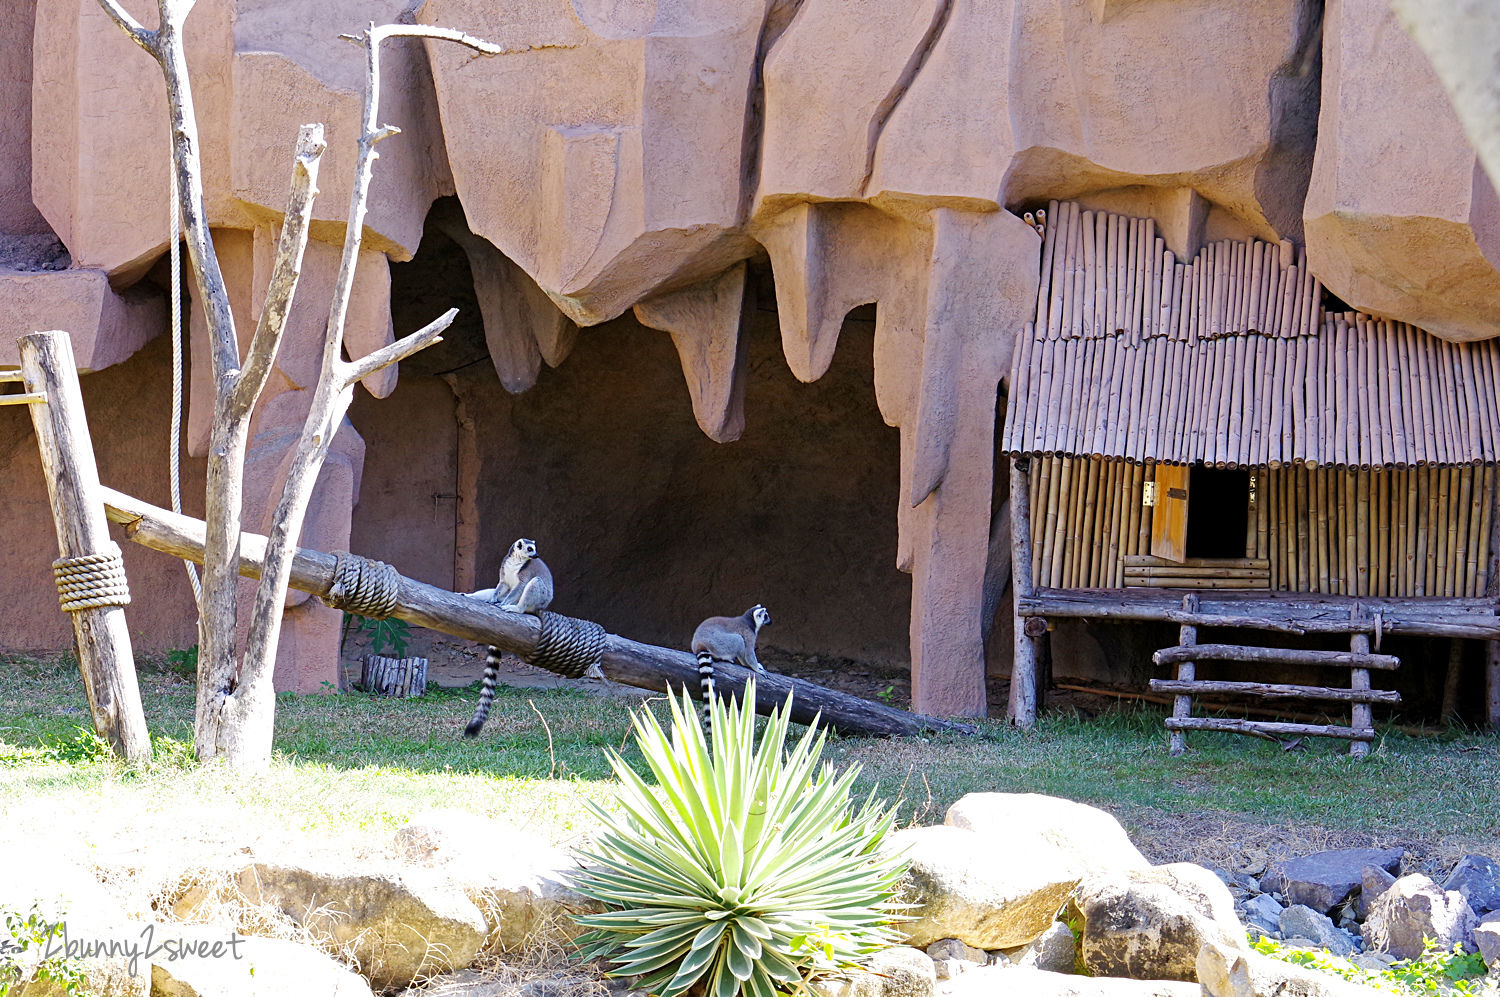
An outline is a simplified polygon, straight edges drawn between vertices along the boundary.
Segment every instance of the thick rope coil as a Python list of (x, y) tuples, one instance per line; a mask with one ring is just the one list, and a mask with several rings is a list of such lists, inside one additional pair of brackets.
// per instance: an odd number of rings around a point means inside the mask
[(330, 607), (368, 618), (381, 619), (389, 617), (396, 607), (400, 576), (396, 569), (385, 563), (343, 551), (334, 551), (337, 561), (332, 585), (323, 600)]
[(536, 647), (525, 659), (530, 664), (573, 679), (582, 677), (591, 665), (600, 664), (607, 633), (603, 627), (596, 623), (542, 610), (540, 614), (541, 632)]
[(55, 560), (52, 565), (62, 611), (77, 612), (88, 609), (128, 605), (131, 600), (121, 550), (115, 543), (109, 542), (104, 552)]

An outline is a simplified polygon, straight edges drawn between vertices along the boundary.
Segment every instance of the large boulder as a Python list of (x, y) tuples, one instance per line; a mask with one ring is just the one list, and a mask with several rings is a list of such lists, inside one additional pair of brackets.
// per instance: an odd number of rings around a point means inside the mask
[(1415, 874), (1401, 877), (1373, 903), (1362, 929), (1367, 947), (1392, 954), (1403, 959), (1416, 959), (1423, 954), (1426, 940), (1430, 939), (1441, 950), (1450, 951), (1455, 944), (1466, 943), (1477, 919), (1462, 895), (1455, 891), (1445, 892), (1426, 876)]
[(945, 820), (946, 825), (966, 828), (986, 837), (998, 848), (1015, 853), (1041, 841), (1073, 857), (1085, 870), (1148, 869), (1151, 864), (1131, 842), (1117, 819), (1103, 810), (1066, 799), (1038, 794), (970, 793), (949, 807)]
[(1365, 866), (1376, 866), (1392, 873), (1398, 870), (1403, 853), (1400, 849), (1359, 848), (1330, 850), (1276, 862), (1262, 878), (1260, 885), (1263, 890), (1283, 895), (1288, 905), (1304, 905), (1326, 915), (1350, 897), (1361, 884)]
[(1200, 951), (1197, 961), (1198, 978), (1205, 997), (1378, 997), (1385, 992), (1358, 985), (1328, 973), (1293, 964), (1254, 952), (1208, 944)]
[(989, 950), (1024, 945), (1046, 931), (1079, 881), (1081, 873), (1074, 857), (1039, 840), (1023, 851), (1000, 850), (990, 838), (964, 828), (945, 825), (903, 829), (890, 837), (888, 847), (906, 852), (911, 864), (901, 884), (901, 899), (914, 905), (907, 915), (913, 919), (899, 925), (911, 945), (924, 946), (943, 938), (957, 938), (974, 947)]
[(1090, 876), (1081, 883), (1074, 901), (1083, 919), (1081, 958), (1091, 975), (1191, 981), (1197, 978), (1195, 965), (1200, 949), (1209, 942), (1236, 949), (1245, 947), (1245, 933), (1235, 914), (1233, 901), (1224, 884), (1212, 872), (1191, 863), (1177, 863), (1140, 871)]
[(1481, 915), (1500, 909), (1500, 864), (1483, 855), (1466, 855), (1458, 864), (1442, 886), (1445, 891), (1456, 891), (1462, 895), (1476, 914)]
[(1151, 980), (1132, 980), (1104, 977), (1090, 977), (1044, 971), (1040, 968), (996, 967), (978, 969), (940, 985), (939, 992), (943, 997), (1071, 997), (1198, 997), (1202, 989), (1195, 984), (1177, 981)]
[(483, 951), (509, 952), (532, 946), (566, 944), (580, 933), (573, 914), (602, 911), (602, 905), (576, 891), (571, 883), (579, 862), (570, 852), (553, 846), (537, 835), (503, 822), (456, 811), (442, 811), (419, 815), (395, 833), (395, 848), (405, 862), (437, 870), (457, 884), (482, 913), (489, 928)]
[(174, 958), (160, 958), (151, 965), (151, 997), (277, 997), (290, 993), (315, 994), (319, 997), (370, 997), (372, 990), (364, 978), (329, 956), (310, 947), (279, 939), (240, 936), (204, 929), (157, 926), (157, 939), (183, 942)]
[(396, 875), (258, 863), (242, 869), (237, 878), (239, 891), (247, 903), (273, 907), (308, 930), (315, 937), (351, 953), (361, 974), (379, 988), (406, 987), (415, 979), (470, 965), (486, 939), (487, 925), (482, 914), (460, 889), (434, 873), (412, 870)]

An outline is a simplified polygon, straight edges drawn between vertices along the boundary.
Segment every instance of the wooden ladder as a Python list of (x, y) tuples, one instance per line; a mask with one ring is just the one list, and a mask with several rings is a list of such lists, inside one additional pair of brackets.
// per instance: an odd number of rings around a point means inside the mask
[[(1186, 733), (1192, 730), (1220, 731), (1256, 736), (1322, 736), (1351, 740), (1350, 755), (1364, 757), (1373, 738), (1372, 703), (1398, 704), (1401, 696), (1395, 691), (1370, 689), (1369, 669), (1395, 670), (1401, 663), (1394, 655), (1370, 653), (1369, 635), (1354, 626), (1360, 608), (1351, 607), (1351, 646), (1348, 652), (1197, 643), (1197, 625), (1182, 624), (1177, 646), (1157, 651), (1152, 658), (1157, 665), (1177, 665), (1176, 680), (1152, 679), (1150, 689), (1175, 694), (1173, 713), (1164, 723), (1171, 734), (1171, 755), (1181, 755), (1186, 749)], [(1211, 693), (1250, 696), (1267, 700), (1302, 699), (1351, 703), (1351, 725), (1345, 726), (1198, 717), (1191, 716), (1193, 696)], [(1292, 685), (1242, 681), (1206, 681), (1195, 678), (1196, 661), (1213, 661), (1349, 667), (1352, 677), (1348, 688)], [(1200, 605), (1196, 595), (1187, 595), (1182, 602), (1185, 613), (1196, 614)]]

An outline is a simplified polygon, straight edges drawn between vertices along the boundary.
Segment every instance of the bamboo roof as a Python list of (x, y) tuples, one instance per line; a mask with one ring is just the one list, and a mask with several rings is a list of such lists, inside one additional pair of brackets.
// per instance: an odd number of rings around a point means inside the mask
[(1205, 246), (1191, 262), (1178, 262), (1149, 220), (1082, 210), (1076, 204), (1052, 202), (1045, 234), (1036, 316), (1017, 340), (1002, 448), (1008, 455), (1053, 454), (1228, 467), (1299, 465), (1368, 468), (1489, 463), (1500, 454), (1500, 343), (1450, 343), (1412, 326), (1352, 312), (1328, 313), (1321, 308), (1322, 286), (1290, 243), (1220, 241)]

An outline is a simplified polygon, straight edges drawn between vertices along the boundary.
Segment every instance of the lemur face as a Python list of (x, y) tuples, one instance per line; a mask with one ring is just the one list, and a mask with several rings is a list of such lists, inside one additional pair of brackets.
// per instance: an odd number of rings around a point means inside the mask
[(511, 549), (512, 554), (523, 556), (529, 559), (537, 557), (537, 544), (532, 540), (523, 538), (516, 540)]
[(752, 608), (752, 617), (757, 629), (771, 623), (771, 617), (768, 611), (761, 605), (757, 605)]

